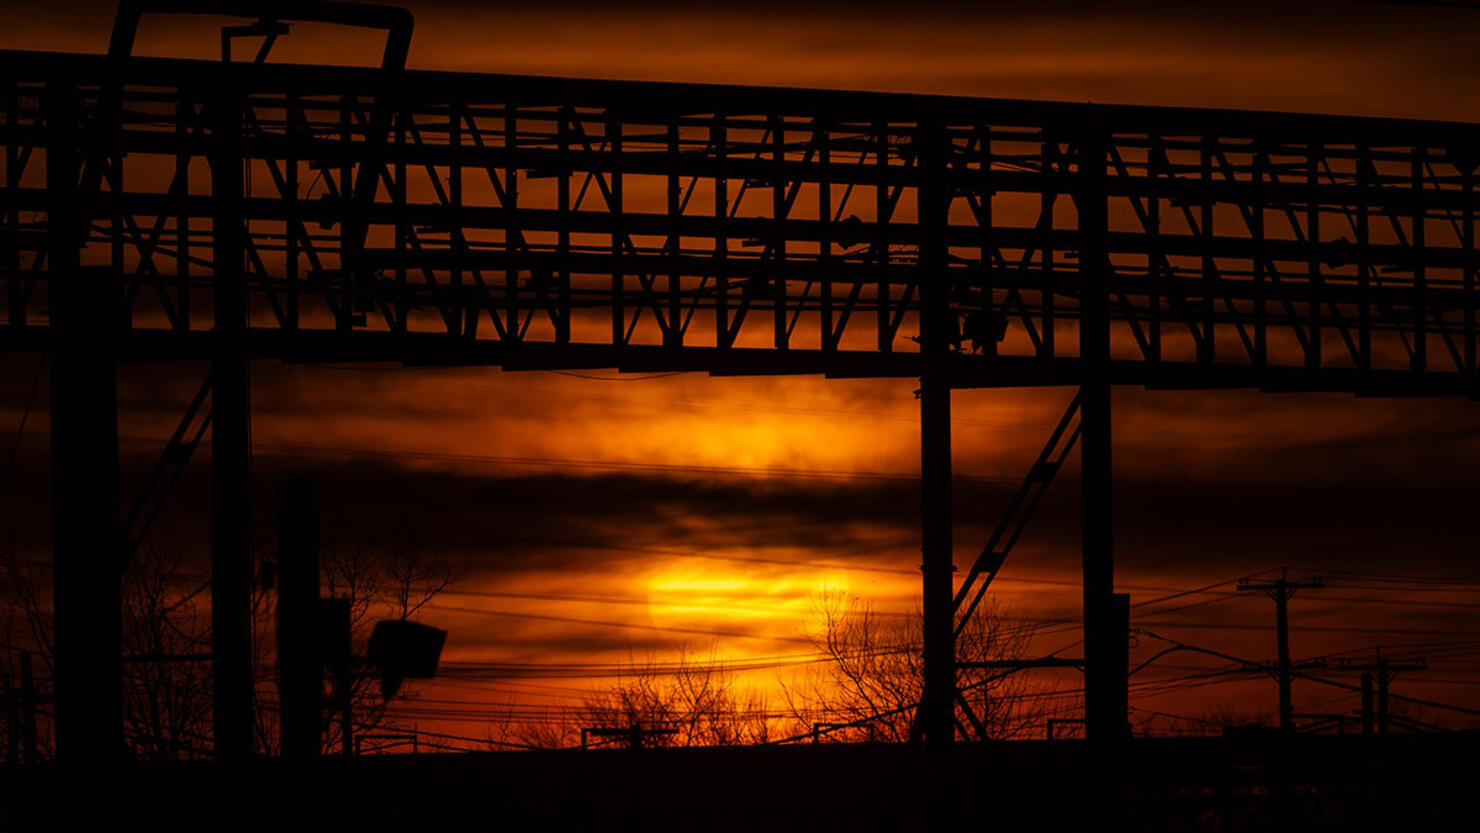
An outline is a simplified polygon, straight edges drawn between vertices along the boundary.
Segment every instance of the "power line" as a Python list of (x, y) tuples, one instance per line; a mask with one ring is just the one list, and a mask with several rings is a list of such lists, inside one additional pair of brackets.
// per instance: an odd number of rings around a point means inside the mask
[(1480, 592), (1480, 587), (1453, 585), (1444, 586), (1436, 585), (1371, 584), (1344, 582), (1341, 586), (1345, 589), (1372, 590), (1388, 593), (1396, 592), (1411, 593), (1473, 593)]
[(1444, 583), (1480, 585), (1480, 578), (1452, 577), (1412, 574), (1376, 573), (1345, 570), (1319, 570), (1307, 567), (1295, 567), (1290, 569), (1306, 572), (1319, 572), (1331, 575), (1344, 576), (1381, 580), (1404, 581), (1433, 584)]
[[(1324, 633), (1399, 634), (1432, 635), (1473, 635), (1475, 630), (1404, 628), (1394, 628), (1323, 626), (1290, 627), (1291, 632)], [(1157, 622), (1158, 626), (1183, 628), (1225, 630), (1253, 630), (1264, 631), (1268, 630), (1267, 626), (1225, 623), (1191, 622), (1163, 622)]]
[[(1374, 604), (1392, 606), (1427, 607), (1434, 607), (1468, 609), (1480, 609), (1480, 603), (1436, 602), (1409, 600), (1333, 596), (1323, 595), (1318, 597), (1312, 597), (1307, 601), (1333, 603), (1331, 602)], [(1327, 587), (1345, 587), (1346, 585), (1328, 583)]]
[[(1153, 599), (1135, 603), (1130, 607), (1138, 608), (1190, 595), (1208, 592), (1220, 587), (1231, 585), (1241, 581), (1244, 577), (1228, 579), (1191, 589), (1175, 591), (1168, 595)], [(1257, 573), (1249, 574), (1248, 578), (1262, 576), (1274, 571), (1274, 567)], [(1237, 597), (1238, 593), (1231, 593), (1229, 597)], [(1123, 585), (1118, 585), (1130, 589), (1136, 589)]]
[[(1229, 654), (1181, 642), (1145, 629), (1136, 629), (1141, 633), (1174, 645), (1178, 645), (1187, 649), (1220, 657), (1242, 665), (1258, 668), (1258, 664), (1246, 659)], [(1392, 698), (1423, 705), (1479, 716), (1480, 710), (1395, 694), (1389, 694)], [(1324, 685), (1359, 692), (1361, 687), (1325, 679), (1308, 673), (1296, 671), (1294, 676)]]
[(693, 371), (677, 371), (632, 377), (628, 376), (607, 376), (591, 375), (568, 371), (551, 369), (544, 372), (571, 377), (594, 381), (604, 381), (627, 382), (645, 381), (668, 378), (688, 373)]
[(460, 607), (439, 604), (434, 601), (427, 606), (438, 609), (473, 614), (599, 626), (712, 636), (794, 642), (805, 644), (811, 644), (809, 640), (803, 638), (738, 632), (639, 624), (640, 623), (616, 622), (539, 614)]

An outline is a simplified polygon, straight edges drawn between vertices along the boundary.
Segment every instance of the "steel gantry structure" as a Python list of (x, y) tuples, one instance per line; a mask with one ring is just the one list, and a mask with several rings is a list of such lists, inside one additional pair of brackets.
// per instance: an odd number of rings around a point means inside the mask
[(953, 632), (1017, 535), (998, 534), (956, 587), (952, 555), (950, 401), (953, 388), (1046, 385), (1078, 386), (1074, 403), (1013, 507), (1029, 511), (1076, 439), (1083, 462), (1085, 659), (1088, 736), (1105, 740), (1126, 734), (1125, 598), (1114, 593), (1111, 523), (1111, 387), (1234, 388), (1404, 396), (1476, 394), (1475, 173), (1480, 160), (1480, 125), (1344, 117), (404, 70), (411, 17), (397, 10), (342, 3), (242, 3), (257, 23), (222, 33), (264, 35), (263, 56), (289, 19), (334, 20), (389, 32), (381, 67), (300, 66), (129, 57), (140, 12), (190, 9), (192, 3), (125, 3), (108, 56), (0, 51), (0, 142), (4, 147), (0, 218), (3, 349), (52, 355), (58, 715), (61, 754), (108, 756), (119, 743), (118, 561), (139, 513), (120, 519), (114, 371), (116, 361), (210, 360), (213, 370), (171, 447), (203, 435), (199, 412), (209, 387), (214, 500), (213, 610), (218, 752), (249, 755), (248, 361), (317, 361), (919, 378), (926, 684), (916, 728), (928, 741), (950, 742), (965, 703), (956, 691)]

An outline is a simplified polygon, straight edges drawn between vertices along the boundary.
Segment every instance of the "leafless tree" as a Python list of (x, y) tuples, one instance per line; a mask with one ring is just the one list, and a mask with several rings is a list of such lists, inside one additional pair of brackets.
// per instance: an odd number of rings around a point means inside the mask
[(210, 753), (211, 701), (201, 693), (210, 691), (210, 664), (205, 662), (210, 648), (209, 611), (203, 603), (210, 583), (186, 572), (180, 555), (157, 547), (145, 547), (131, 558), (123, 576), (123, 622), (125, 733), (137, 757), (154, 760), (196, 757)]
[[(0, 654), (0, 673), (10, 685), (19, 685), (21, 656), (29, 653), (33, 663), (34, 684), (41, 690), (49, 690), (53, 672), (53, 633), (50, 606), (50, 587), (49, 564), (16, 546), (12, 538), (0, 551), (0, 636), (4, 649)], [(44, 757), (50, 757), (53, 748), (49, 721), (37, 721), (37, 750)], [(19, 731), (7, 718), (5, 728), (7, 732)], [(6, 746), (10, 745), (12, 738), (6, 735)]]
[[(210, 662), (209, 579), (180, 552), (152, 543), (132, 555), (123, 573), (124, 729), (133, 754), (140, 759), (170, 759), (211, 755), (211, 689)], [(324, 594), (349, 598), (352, 615), (352, 651), (362, 656), (373, 622), (386, 618), (411, 618), (453, 580), (444, 549), (419, 543), (412, 533), (388, 545), (340, 545), (327, 548), (323, 561)], [(46, 692), (51, 688), (53, 653), (50, 562), (8, 546), (0, 548), (0, 641), (0, 673), (15, 681), (18, 655), (25, 651), (34, 655), (37, 687)], [(271, 755), (277, 751), (275, 692), (277, 673), (274, 651), (275, 594), (269, 566), (275, 556), (270, 536), (261, 535), (254, 546), (260, 580), (253, 593), (256, 741), (259, 753)], [(352, 677), (352, 714), (359, 729), (372, 731), (389, 726), (386, 701), (373, 677), (358, 673)], [(325, 734), (326, 749), (338, 748), (340, 727), (336, 721)], [(43, 721), (38, 739), (42, 754), (49, 755), (49, 721)]]
[[(835, 741), (906, 742), (922, 691), (923, 667), (920, 643), (920, 615), (885, 615), (856, 597), (826, 591), (817, 599), (820, 626), (810, 637), (823, 658), (780, 681), (786, 709), (802, 732), (826, 728), (819, 736)], [(1005, 739), (1021, 737), (1042, 726), (1057, 692), (1032, 685), (1026, 676), (1007, 669), (974, 668), (958, 671), (958, 687), (971, 712), (957, 705), (957, 720), (963, 736)], [(1032, 632), (989, 599), (968, 621), (956, 643), (957, 658), (966, 661), (1023, 660)]]
[[(209, 755), (210, 740), (209, 662), (209, 613), (201, 601), (210, 584), (190, 572), (180, 554), (159, 546), (145, 546), (131, 556), (122, 574), (124, 732), (133, 754), (140, 759), (159, 760)], [(13, 663), (18, 651), (30, 652), (36, 661), (36, 686), (49, 692), (53, 675), (54, 642), (50, 566), (44, 559), (28, 557), (9, 547), (0, 556), (5, 575), (0, 587), (0, 619), (4, 624), (7, 664)], [(49, 755), (46, 722), (39, 722), (41, 753)]]
[[(367, 643), (375, 622), (385, 619), (410, 619), (451, 585), (454, 577), (444, 546), (426, 539), (415, 524), (405, 524), (391, 537), (370, 542), (345, 538), (327, 541), (321, 557), (323, 595), (350, 599), (351, 653), (358, 657), (365, 656)], [(390, 701), (382, 695), (378, 678), (361, 672), (350, 676), (350, 697), (354, 731), (362, 733), (404, 729), (388, 716)], [(335, 721), (328, 725), (324, 737), (325, 752), (341, 748), (343, 723)], [(398, 699), (416, 699), (415, 689), (401, 689)]]
[[(0, 636), (8, 649), (7, 656), (22, 650), (38, 655), (43, 666), (39, 671), (50, 678), (53, 653), (53, 635), (49, 601), (50, 597), (49, 563), (19, 549), (12, 543), (0, 550), (0, 599)], [(13, 657), (8, 656), (6, 662), (12, 661)]]
[(701, 660), (684, 651), (675, 663), (632, 663), (615, 683), (587, 694), (579, 707), (530, 718), (498, 721), (505, 728), (497, 740), (513, 739), (522, 744), (542, 748), (561, 748), (579, 744), (583, 728), (603, 732), (596, 744), (607, 747), (654, 746), (676, 747), (762, 744), (770, 738), (770, 719), (765, 698), (755, 691), (738, 688), (733, 675), (715, 655)]

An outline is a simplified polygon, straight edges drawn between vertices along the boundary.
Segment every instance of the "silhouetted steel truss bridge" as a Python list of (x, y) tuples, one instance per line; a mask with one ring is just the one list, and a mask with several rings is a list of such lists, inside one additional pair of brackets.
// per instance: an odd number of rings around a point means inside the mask
[[(214, 548), (213, 610), (217, 753), (236, 758), (250, 753), (248, 362), (398, 362), (406, 365), (920, 378), (926, 678), (915, 734), (943, 744), (977, 723), (955, 685), (954, 637), (1076, 440), (1084, 476), (1087, 735), (1107, 743), (1126, 734), (1126, 597), (1114, 594), (1110, 512), (1110, 387), (1242, 388), (1384, 396), (1474, 396), (1477, 391), (1475, 212), (1480, 126), (1318, 115), (415, 71), (404, 69), (412, 18), (398, 9), (339, 3), (238, 3), (226, 11), (254, 21), (222, 31), (223, 59), (238, 36), (262, 38), (257, 61), (215, 62), (129, 56), (141, 13), (201, 10), (201, 3), (123, 3), (108, 55), (0, 51), (0, 143), (5, 147), (0, 212), (1, 342), (7, 351), (47, 351), (52, 362), (59, 746), (63, 755), (110, 757), (119, 744), (118, 572), (97, 554), (133, 546), (163, 495), (142, 495), (119, 513), (115, 362), (209, 360), (212, 369), (150, 481), (166, 485), (211, 422)], [(950, 392), (954, 387), (1075, 386), (1080, 390), (992, 540), (957, 583), (951, 558)], [(261, 61), (290, 20), (330, 21), (388, 32), (379, 67), (291, 66)]]

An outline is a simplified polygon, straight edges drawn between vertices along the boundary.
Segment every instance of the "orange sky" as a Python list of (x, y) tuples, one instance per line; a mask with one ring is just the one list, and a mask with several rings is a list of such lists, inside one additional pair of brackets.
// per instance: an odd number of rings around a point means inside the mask
[[(1033, 3), (810, 3), (460, 3), (406, 2), (418, 21), (409, 62), (414, 68), (632, 79), (761, 84), (1125, 103), (1229, 107), (1449, 119), (1474, 118), (1476, 104), (1460, 92), (1478, 70), (1471, 47), (1477, 20), (1472, 10), (1353, 0), (1184, 4), (1135, 2), (1113, 5), (1051, 0)], [(39, 8), (8, 12), (0, 47), (101, 52), (106, 45), (114, 5), (106, 0), (59, 0)], [(276, 48), (285, 60), (374, 62), (379, 48), (373, 38), (303, 24)], [(220, 48), (212, 27), (151, 17), (142, 28), (136, 52), (214, 58)]]
[[(335, 535), (369, 540), (410, 517), (450, 551), (461, 578), (424, 618), (450, 630), (446, 659), (459, 662), (603, 664), (672, 656), (681, 646), (738, 660), (805, 656), (812, 598), (823, 588), (843, 589), (896, 614), (910, 611), (918, 582), (915, 513), (918, 440), (913, 382), (673, 377), (613, 381), (490, 369), (417, 371), (257, 365), (254, 425), (260, 515), (276, 477), (299, 470), (318, 477)], [(408, 3), (419, 20), (410, 63), (418, 68), (1270, 109), (1475, 120), (1473, 38), (1480, 12), (1349, 2), (1203, 6), (1132, 4), (1111, 15), (1088, 4), (1050, 2), (972, 7), (912, 3), (909, 15), (866, 4), (836, 4), (795, 12), (784, 4), (633, 7)], [(1456, 401), (1357, 400), (1352, 397), (1117, 391), (1118, 577), (1135, 602), (1288, 564), (1316, 569), (1469, 576), (1480, 443), (1480, 406)], [(1070, 395), (1065, 389), (960, 392), (956, 397), (957, 565), (966, 566)], [(1477, 642), (1476, 594), (1352, 587), (1295, 602), (1298, 656), (1399, 642)], [(1021, 616), (1043, 619), (1076, 615), (1077, 495), (1069, 470), (1004, 572), (999, 595)], [(1272, 656), (1272, 607), (1266, 599), (1202, 595), (1151, 606), (1143, 626), (1248, 657)], [(111, 4), (59, 2), (29, 16), (6, 12), (0, 48), (103, 50)], [(122, 434), (159, 440), (193, 391), (200, 368), (124, 368), (121, 372)], [(591, 680), (550, 680), (531, 673), (491, 683), (454, 680), (427, 688), (429, 699), (533, 703), (572, 697)], [(1272, 710), (1274, 684), (1260, 680), (1132, 700), (1147, 709), (1193, 714), (1219, 703)], [(373, 54), (373, 44), (304, 28), (283, 44), (286, 58)], [(17, 425), (35, 366), (33, 357), (4, 357), (0, 426)], [(44, 504), (45, 412), (35, 414), (22, 447), (27, 499)], [(146, 28), (140, 52), (211, 55), (217, 45), (208, 31), (188, 49), (173, 22)], [(200, 532), (201, 488), (173, 503), (164, 525), (185, 540)], [(1474, 706), (1473, 686), (1424, 682), (1410, 674), (1403, 691)], [(158, 445), (132, 438), (123, 444), (131, 487)], [(1052, 651), (1079, 638), (1071, 631), (1047, 634), (1035, 648)], [(445, 731), (481, 736), (476, 723), (440, 721)], [(1300, 709), (1329, 693), (1297, 687)], [(758, 671), (747, 679), (768, 688), (782, 672)], [(1459, 680), (1465, 668), (1430, 674)]]

